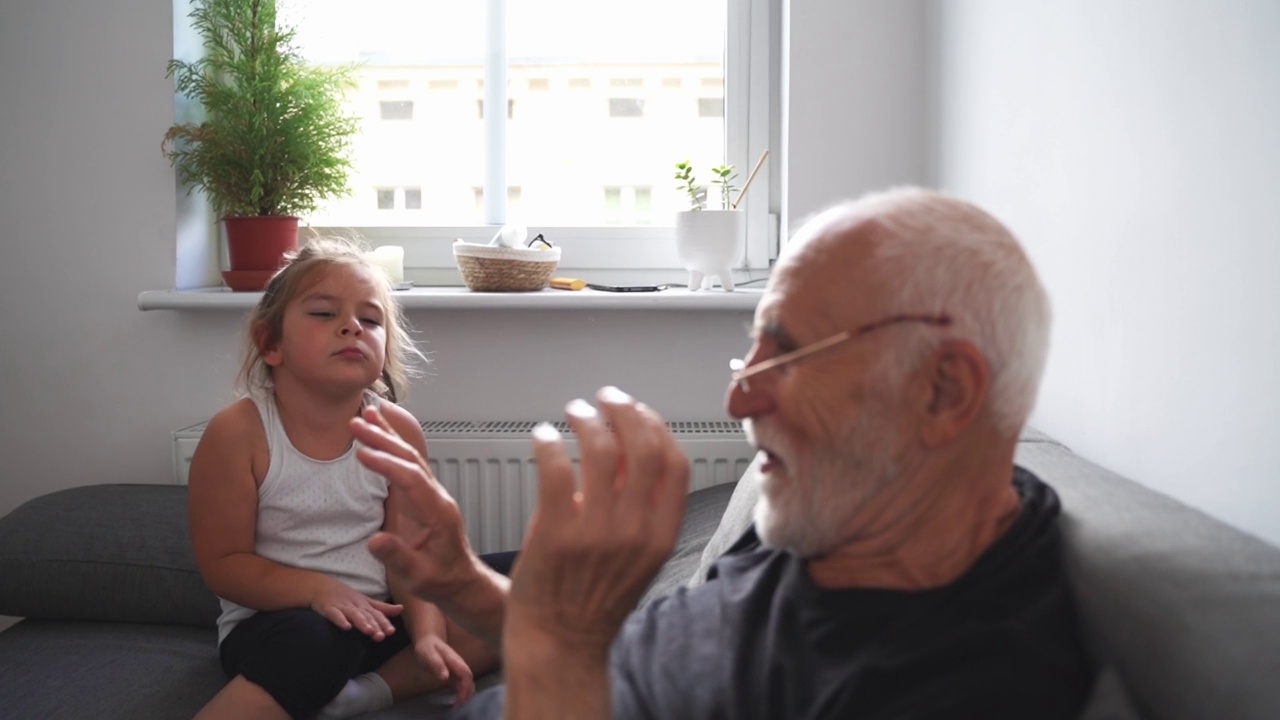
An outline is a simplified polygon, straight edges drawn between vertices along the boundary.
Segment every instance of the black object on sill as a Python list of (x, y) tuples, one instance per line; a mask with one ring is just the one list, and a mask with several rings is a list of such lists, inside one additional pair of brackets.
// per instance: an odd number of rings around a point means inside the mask
[(635, 292), (656, 292), (667, 289), (670, 286), (664, 285), (649, 285), (627, 286), (604, 285), (600, 284), (587, 283), (586, 287), (594, 290), (612, 292), (628, 293)]

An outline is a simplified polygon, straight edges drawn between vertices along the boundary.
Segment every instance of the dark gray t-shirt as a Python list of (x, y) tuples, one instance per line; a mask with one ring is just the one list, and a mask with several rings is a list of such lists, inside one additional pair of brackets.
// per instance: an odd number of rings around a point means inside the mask
[[(946, 587), (915, 592), (868, 589), (827, 590), (814, 586), (805, 570), (805, 561), (788, 552), (763, 548), (751, 529), (713, 567), (705, 584), (693, 589), (682, 588), (632, 614), (613, 647), (611, 674), (614, 718), (794, 718), (1044, 720), (1076, 718), (1091, 682), (1061, 559), (1057, 493), (1020, 467), (1012, 478), (1022, 500), (1022, 510), (1012, 526), (964, 576)], [(451, 718), (502, 717), (501, 688), (479, 694)]]

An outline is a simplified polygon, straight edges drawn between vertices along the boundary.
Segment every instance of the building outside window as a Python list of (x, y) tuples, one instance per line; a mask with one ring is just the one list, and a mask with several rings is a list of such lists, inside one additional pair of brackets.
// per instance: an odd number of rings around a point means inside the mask
[(404, 188), (404, 202), (405, 209), (418, 210), (422, 208), (422, 193), (420, 188)]
[(379, 101), (380, 120), (413, 120), (413, 115), (414, 103), (411, 101), (399, 100), (401, 101)]
[[(735, 161), (743, 178), (768, 136), (748, 156), (746, 103), (726, 104), (729, 87), (748, 88), (745, 41), (748, 13), (778, 0), (653, 0), (639, 7), (587, 0), (492, 0), (467, 4), (449, 0), (279, 0), (282, 19), (298, 28), (297, 42), (305, 57), (319, 64), (357, 63), (356, 84), (347, 97), (348, 109), (359, 117), (361, 130), (354, 142), (351, 196), (335, 199), (306, 221), (319, 228), (351, 228), (376, 241), (381, 228), (414, 230), (393, 236), (402, 244), (439, 237), (445, 252), (455, 236), (492, 236), (486, 227), (513, 221), (541, 228), (582, 228), (584, 236), (603, 241), (626, 226), (671, 227), (675, 212), (688, 206), (671, 176), (676, 161), (692, 161), (705, 183), (713, 166)], [(490, 63), (487, 6), (503, 7), (506, 42), (500, 67)], [(484, 106), (496, 97), (507, 104), (506, 118), (488, 118)], [(495, 184), (509, 190), (497, 199), (483, 189)], [(729, 70), (743, 71), (734, 86)], [(585, 232), (593, 227), (612, 229), (602, 233)]]

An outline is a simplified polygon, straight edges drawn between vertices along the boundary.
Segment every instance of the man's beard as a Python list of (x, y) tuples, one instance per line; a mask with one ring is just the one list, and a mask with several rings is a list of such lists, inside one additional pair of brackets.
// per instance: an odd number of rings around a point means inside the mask
[(813, 557), (827, 554), (859, 535), (858, 514), (901, 474), (905, 450), (902, 433), (885, 422), (892, 416), (883, 403), (871, 403), (874, 407), (864, 406), (840, 428), (829, 446), (803, 449), (792, 439), (768, 426), (745, 419), (743, 423), (749, 438), (759, 447), (766, 448), (782, 462), (776, 478), (758, 474), (756, 479), (761, 485), (761, 494), (754, 510), (755, 527), (764, 546), (787, 549), (803, 557)]

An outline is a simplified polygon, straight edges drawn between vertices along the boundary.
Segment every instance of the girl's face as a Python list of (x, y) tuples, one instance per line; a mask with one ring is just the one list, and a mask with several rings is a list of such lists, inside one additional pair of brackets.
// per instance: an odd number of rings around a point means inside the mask
[(263, 361), (271, 367), (275, 383), (294, 381), (311, 387), (324, 394), (340, 395), (363, 390), (373, 385), (383, 372), (387, 344), (385, 326), (386, 309), (381, 301), (375, 276), (365, 268), (343, 265), (335, 265), (317, 272), (318, 278), (286, 306), (280, 341), (262, 353)]

